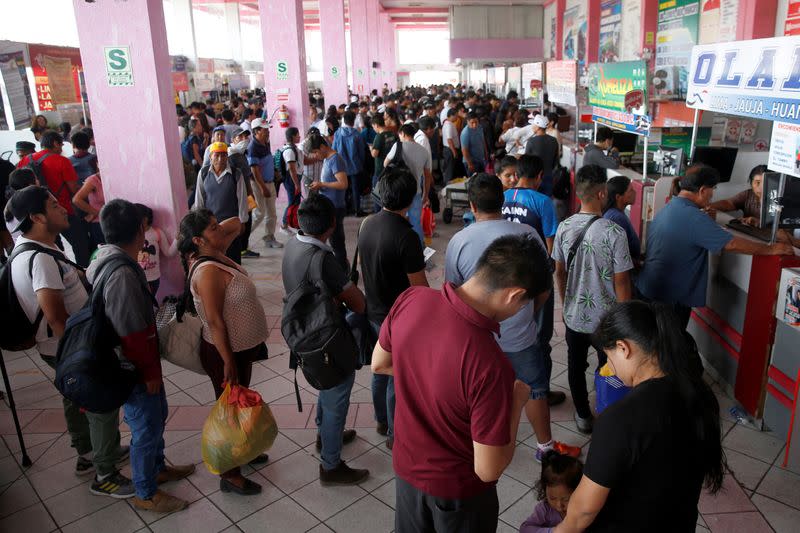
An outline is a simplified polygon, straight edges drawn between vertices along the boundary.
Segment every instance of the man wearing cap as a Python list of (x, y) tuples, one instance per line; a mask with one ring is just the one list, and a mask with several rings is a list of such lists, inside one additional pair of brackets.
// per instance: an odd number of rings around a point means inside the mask
[(251, 227), (256, 228), (266, 217), (265, 226), (265, 234), (263, 238), (268, 248), (283, 248), (282, 244), (276, 240), (275, 235), (277, 221), (276, 204), (277, 192), (274, 183), (275, 176), (274, 159), (270, 149), (269, 140), (269, 122), (263, 119), (257, 118), (251, 121), (252, 136), (247, 151), (247, 158), (257, 187), (254, 189), (255, 197), (258, 207), (258, 213)]
[[(210, 146), (211, 156), (211, 165), (203, 167), (199, 172), (195, 196), (195, 209), (208, 208), (218, 220), (225, 220), (232, 217), (238, 217), (242, 224), (246, 224), (249, 218), (246, 186), (241, 171), (229, 165), (228, 154), (228, 145), (223, 142), (215, 142)], [(236, 263), (241, 265), (242, 249), (241, 239), (235, 239), (228, 248), (226, 256)]]
[(35, 153), (35, 144), (31, 142), (27, 141), (18, 141), (15, 146), (16, 154), (20, 160), (31, 154)]
[(226, 132), (223, 126), (216, 126), (212, 131), (211, 143), (205, 148), (202, 166), (206, 166), (210, 165), (210, 150), (213, 143), (221, 142), (225, 142)]
[(241, 237), (241, 244), (242, 250), (241, 254), (243, 258), (253, 258), (260, 257), (260, 253), (250, 250), (249, 245), (249, 239), (252, 228), (252, 207), (249, 199), (255, 199), (254, 190), (257, 186), (253, 184), (253, 175), (246, 156), (246, 152), (250, 141), (251, 131), (240, 128), (236, 128), (232, 133), (233, 144), (229, 145), (228, 151), (230, 168), (239, 170), (243, 176), (248, 197), (248, 220), (244, 225)]
[[(14, 193), (8, 204), (8, 213), (18, 221), (12, 231), (21, 233), (15, 245), (17, 255), (12, 258), (11, 277), (18, 300), (30, 323), (39, 324), (35, 337), (37, 348), (43, 361), (54, 369), (59, 338), (63, 335), (68, 317), (82, 308), (88, 297), (78, 271), (56, 246), (58, 235), (69, 227), (68, 212), (45, 187), (29, 186)], [(84, 412), (66, 398), (62, 398), (65, 419), (72, 445), (78, 455), (74, 472), (78, 477), (95, 473), (95, 480), (90, 489), (94, 494), (120, 498), (134, 497), (134, 487), (131, 480), (121, 475), (116, 464), (128, 456), (129, 448), (120, 446), (119, 409), (103, 414)]]
[(543, 167), (543, 181), (538, 191), (548, 196), (552, 196), (552, 173), (558, 162), (559, 146), (558, 142), (554, 137), (547, 135), (546, 131), (549, 122), (546, 116), (542, 114), (538, 114), (532, 119), (533, 129), (533, 136), (527, 141), (525, 149), (525, 154), (538, 156), (542, 161)]
[(53, 131), (46, 131), (41, 138), (42, 150), (34, 154), (30, 154), (19, 161), (17, 168), (25, 168), (31, 166), (31, 160), (35, 161), (39, 164), (37, 180), (55, 196), (58, 202), (66, 211), (69, 218), (69, 226), (63, 230), (63, 235), (71, 245), (75, 257), (76, 263), (83, 267), (88, 266), (90, 253), (88, 234), (78, 215), (74, 211), (71, 199), (78, 190), (79, 186), (78, 177), (69, 159), (61, 155), (64, 142), (60, 134)]

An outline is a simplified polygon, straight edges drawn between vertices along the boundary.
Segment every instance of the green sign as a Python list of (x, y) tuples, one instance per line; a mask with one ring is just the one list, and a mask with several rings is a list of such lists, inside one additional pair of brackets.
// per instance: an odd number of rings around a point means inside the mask
[(363, 78), (365, 75), (365, 70), (362, 68), (358, 68), (357, 71), (358, 77)]
[(134, 84), (129, 47), (125, 46), (113, 46), (111, 47), (104, 47), (104, 56), (107, 73), (107, 82), (110, 87), (120, 87), (133, 86)]
[(339, 67), (335, 65), (330, 67), (330, 73), (332, 78), (334, 79), (338, 79), (341, 73)]
[(276, 76), (277, 80), (288, 80), (288, 76), (289, 68), (287, 60), (278, 60), (276, 63)]
[(645, 92), (647, 88), (647, 72), (646, 61), (630, 61), (615, 63), (594, 63), (589, 66), (587, 82), (588, 86), (588, 103), (592, 106), (619, 111), (626, 112), (625, 98), (628, 93), (639, 90)]

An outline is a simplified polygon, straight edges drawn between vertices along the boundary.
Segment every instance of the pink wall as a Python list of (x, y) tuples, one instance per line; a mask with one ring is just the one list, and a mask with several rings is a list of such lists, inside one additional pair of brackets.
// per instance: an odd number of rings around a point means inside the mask
[(543, 57), (543, 39), (539, 38), (529, 39), (450, 39), (450, 61), (454, 62), (458, 57), (465, 60), (474, 59), (539, 59)]
[(353, 83), (352, 90), (357, 93), (361, 94), (365, 94), (369, 93), (370, 86), (369, 81), (370, 74), (369, 43), (367, 8), (367, 0), (349, 0), (350, 31), (352, 64), (353, 71), (352, 76)]
[[(148, 205), (155, 211), (155, 223), (173, 239), (176, 235), (178, 222), (187, 210), (187, 205), (173, 94), (162, 0), (140, 0), (128, 2), (106, 2), (88, 3), (83, 0), (73, 0), (89, 102), (106, 200), (121, 198)], [(109, 87), (103, 48), (108, 46), (129, 46), (134, 85), (130, 87)], [(162, 294), (175, 293), (183, 288), (182, 273), (177, 259), (162, 261)]]
[[(322, 43), (323, 73), (323, 91), (327, 104), (337, 104), (348, 102), (347, 64), (344, 14), (344, 0), (326, 0), (320, 3), (320, 22)], [(331, 72), (331, 66), (336, 66), (340, 72), (335, 78)]]
[(381, 62), (379, 46), (381, 31), (380, 33), (379, 0), (367, 0), (367, 24), (368, 38), (367, 43), (368, 47), (369, 67), (369, 90), (378, 89), (379, 93), (382, 87), (381, 72), (380, 67), (372, 69), (373, 62)]
[[(264, 70), (266, 101), (265, 110), (271, 118), (274, 111), (281, 105), (286, 105), (290, 115), (290, 125), (299, 128), (301, 132), (307, 131), (309, 124), (309, 110), (302, 2), (295, 0), (258, 0), (264, 56)], [(273, 118), (270, 139), (273, 150), (283, 146), (285, 142), (285, 130), (277, 125), (277, 118)], [(288, 65), (287, 79), (283, 80), (279, 79), (276, 67), (278, 61), (286, 61)], [(277, 92), (288, 90), (288, 102), (278, 101)]]

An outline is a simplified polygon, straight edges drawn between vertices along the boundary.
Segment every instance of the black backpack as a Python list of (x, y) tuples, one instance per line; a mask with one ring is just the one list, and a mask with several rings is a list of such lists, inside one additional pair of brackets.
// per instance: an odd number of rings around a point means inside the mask
[(557, 199), (564, 201), (569, 199), (571, 191), (571, 181), (570, 172), (568, 168), (561, 166), (554, 169), (552, 174), (553, 182), (552, 196)]
[[(323, 264), (326, 254), (331, 253), (324, 250), (315, 250), (305, 277), (298, 287), (285, 296), (281, 324), (281, 332), (291, 352), (293, 360), (302, 371), (309, 384), (317, 390), (326, 390), (341, 384), (356, 368), (358, 361), (358, 348), (352, 333), (347, 324), (340, 305), (336, 303), (323, 278)], [(297, 384), (295, 377), (295, 386), (299, 410), (302, 411)]]
[[(373, 200), (379, 204), (382, 204), (381, 196), (382, 184), (382, 179), (385, 173), (391, 170), (400, 169), (410, 170), (403, 156), (402, 142), (398, 139), (395, 144), (395, 153), (389, 163), (385, 165), (372, 191)], [(417, 176), (417, 181), (420, 179)]]
[(22, 253), (33, 250), (28, 264), (29, 274), (32, 278), (33, 260), (38, 253), (44, 253), (55, 258), (62, 276), (63, 272), (59, 262), (63, 262), (82, 270), (80, 266), (70, 261), (60, 252), (33, 242), (25, 242), (15, 247), (5, 264), (0, 270), (0, 314), (3, 318), (3, 326), (0, 335), (0, 348), (11, 351), (18, 351), (33, 348), (36, 344), (35, 338), (43, 317), (43, 311), (40, 309), (33, 323), (31, 323), (21, 306), (14, 287), (11, 272), (12, 260)]
[(279, 174), (284, 180), (290, 179), (288, 165), (283, 156), (284, 152), (291, 149), (295, 157), (295, 161), (297, 161), (299, 156), (298, 155), (297, 147), (294, 145), (288, 145), (290, 146), (285, 146), (278, 150), (275, 155), (275, 162), (276, 170)]
[(127, 401), (139, 379), (138, 373), (134, 368), (123, 365), (114, 349), (121, 343), (119, 337), (105, 315), (104, 288), (111, 275), (120, 268), (140, 268), (127, 255), (110, 259), (99, 269), (89, 300), (81, 310), (69, 317), (64, 333), (59, 343), (56, 359), (56, 373), (54, 384), (61, 394), (78, 406), (92, 413), (106, 413), (117, 409)]

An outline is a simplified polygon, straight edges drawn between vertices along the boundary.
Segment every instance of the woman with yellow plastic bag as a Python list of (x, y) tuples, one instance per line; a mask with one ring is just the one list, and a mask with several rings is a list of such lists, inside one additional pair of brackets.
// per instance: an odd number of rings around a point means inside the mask
[[(187, 276), (184, 300), (189, 308), (194, 307), (203, 324), (199, 355), (201, 364), (211, 380), (218, 402), (206, 423), (203, 435), (203, 457), (211, 471), (220, 475), (220, 490), (243, 495), (259, 494), (262, 486), (242, 476), (239, 466), (246, 464), (265, 464), (269, 457), (262, 453), (274, 440), (277, 429), (267, 406), (259, 398), (247, 397), (253, 362), (267, 359), (266, 339), (268, 335), (266, 318), (254, 284), (244, 269), (226, 257), (226, 252), (241, 232), (241, 221), (236, 216), (219, 223), (213, 213), (205, 208), (189, 212), (180, 223), (178, 246)], [(225, 204), (220, 197), (214, 204)], [(222, 179), (233, 177), (223, 174)]]

